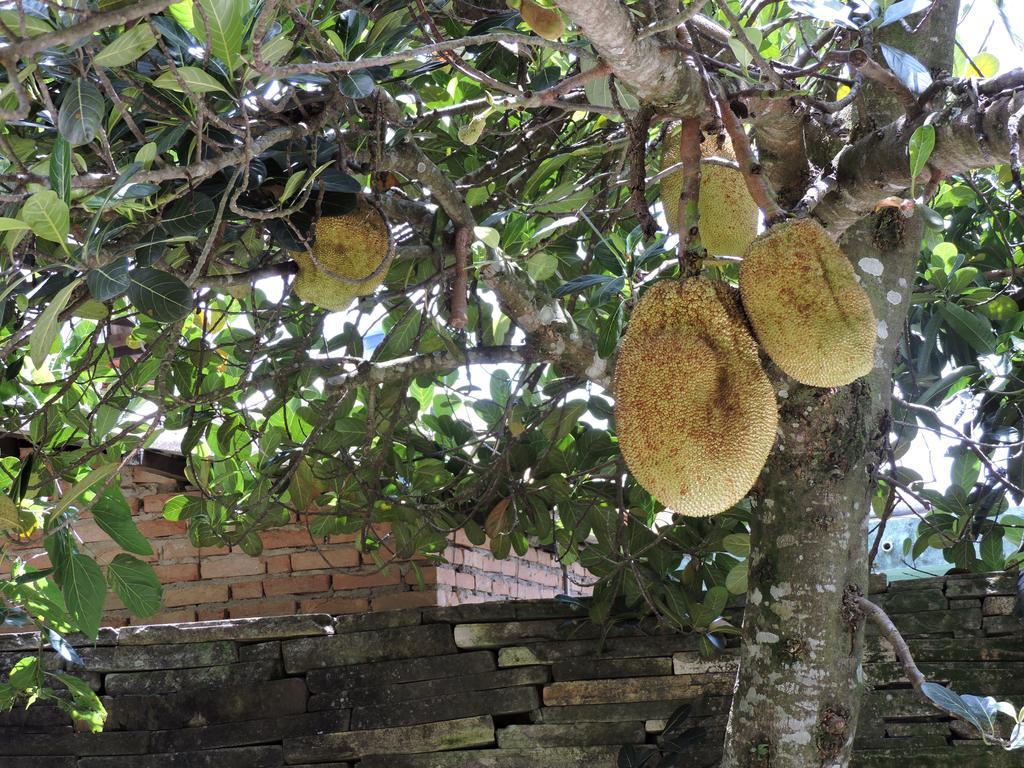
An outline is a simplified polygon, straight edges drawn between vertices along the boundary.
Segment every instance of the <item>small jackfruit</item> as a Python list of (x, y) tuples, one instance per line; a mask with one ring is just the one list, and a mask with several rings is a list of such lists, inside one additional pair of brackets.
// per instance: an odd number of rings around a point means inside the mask
[[(711, 163), (702, 163), (698, 205), (699, 221), (698, 227), (702, 245), (712, 255), (742, 255), (757, 233), (759, 218), (759, 209), (750, 194), (745, 181), (739, 170)], [(678, 210), (683, 181), (682, 169), (664, 175), (661, 180), (661, 197), (670, 231), (678, 231)], [(662, 154), (660, 169), (664, 170), (680, 162), (680, 129), (668, 132)], [(719, 146), (716, 136), (709, 136), (702, 142), (701, 153), (703, 158), (718, 157), (729, 160), (736, 160), (730, 140)]]
[(760, 364), (756, 344), (738, 315), (738, 307), (724, 286), (716, 286), (702, 278), (692, 278), (681, 284), (674, 281), (659, 282), (644, 294), (632, 315), (616, 361), (615, 376), (615, 418), (620, 450), (634, 478), (657, 500), (680, 515), (705, 516), (718, 514), (741, 500), (755, 482), (768, 457), (776, 437), (777, 407), (773, 389)]
[(565, 34), (565, 25), (561, 15), (558, 10), (544, 7), (530, 0), (521, 0), (519, 11), (523, 20), (532, 30), (545, 39), (553, 41), (557, 40)]
[(293, 292), (302, 300), (333, 311), (346, 309), (356, 297), (370, 294), (384, 279), (393, 256), (388, 228), (383, 216), (372, 206), (360, 198), (354, 210), (341, 216), (320, 218), (315, 225), (315, 240), (311, 255), (304, 251), (291, 253), (300, 268), (293, 284)]
[(869, 298), (857, 280), (852, 266), (837, 244), (817, 221), (811, 219), (798, 219), (777, 223), (752, 243), (741, 264), (739, 280), (743, 305), (757, 338), (770, 358), (787, 374), (803, 384), (821, 387), (843, 386), (869, 373), (873, 367), (877, 328)]

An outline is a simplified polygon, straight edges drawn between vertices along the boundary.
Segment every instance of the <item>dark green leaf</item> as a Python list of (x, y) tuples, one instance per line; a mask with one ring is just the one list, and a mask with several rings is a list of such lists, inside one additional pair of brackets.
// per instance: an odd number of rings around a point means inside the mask
[(193, 304), (192, 291), (178, 278), (168, 273), (149, 267), (139, 267), (129, 273), (130, 284), (128, 290), (128, 298), (139, 310), (160, 322), (173, 322), (181, 320), (191, 311)]
[(71, 182), (72, 174), (71, 157), (72, 153), (70, 145), (62, 135), (58, 135), (54, 143), (53, 150), (49, 160), (49, 175), (51, 188), (65, 204), (71, 204)]
[(59, 111), (58, 126), (59, 132), (73, 148), (93, 141), (101, 127), (106, 109), (105, 102), (98, 88), (88, 80), (78, 79), (70, 82)]
[(191, 196), (181, 199), (164, 211), (161, 221), (161, 230), (166, 237), (197, 237), (204, 232), (214, 219), (216, 212), (216, 206), (208, 196), (202, 193), (197, 193)]
[(361, 70), (341, 74), (338, 80), (338, 87), (342, 94), (350, 98), (357, 99), (362, 99), (372, 95), (376, 87), (376, 84), (371, 76), (365, 71)]
[(104, 302), (112, 299), (126, 292), (131, 284), (128, 274), (128, 261), (126, 257), (119, 257), (113, 261), (89, 271), (86, 277), (86, 282), (92, 297), (98, 301)]

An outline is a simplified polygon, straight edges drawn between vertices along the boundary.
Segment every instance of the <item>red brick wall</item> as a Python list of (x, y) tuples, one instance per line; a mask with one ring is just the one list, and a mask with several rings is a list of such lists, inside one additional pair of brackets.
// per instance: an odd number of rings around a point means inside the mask
[[(165, 623), (303, 613), (360, 613), (429, 606), (449, 606), (475, 602), (545, 598), (560, 594), (587, 595), (588, 574), (577, 564), (565, 569), (551, 553), (535, 548), (523, 555), (497, 561), (486, 547), (474, 547), (460, 530), (444, 553), (447, 564), (416, 563), (395, 564), (382, 569), (353, 546), (354, 536), (335, 536), (325, 543), (313, 540), (305, 524), (297, 523), (260, 534), (265, 548), (259, 557), (250, 557), (237, 548), (195, 548), (187, 538), (186, 523), (164, 520), (162, 513), (165, 501), (185, 490), (182, 482), (133, 466), (126, 471), (123, 492), (135, 511), (137, 526), (153, 545), (154, 555), (148, 558), (164, 586), (164, 609), (156, 616), (133, 620), (116, 597), (109, 595), (104, 623), (113, 626), (135, 623)], [(122, 550), (86, 515), (74, 528), (81, 539), (81, 549), (103, 565)], [(11, 546), (38, 568), (49, 565), (39, 537)]]

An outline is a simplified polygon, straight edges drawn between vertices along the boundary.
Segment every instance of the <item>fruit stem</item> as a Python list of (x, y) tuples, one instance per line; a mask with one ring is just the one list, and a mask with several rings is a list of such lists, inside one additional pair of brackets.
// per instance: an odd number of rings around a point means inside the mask
[(680, 143), (680, 158), (682, 166), (682, 182), (679, 201), (677, 229), (679, 233), (678, 256), (681, 276), (686, 277), (689, 269), (699, 265), (700, 253), (702, 249), (699, 232), (699, 196), (701, 173), (701, 148), (702, 136), (699, 118), (687, 118), (682, 121), (679, 139)]
[(747, 135), (739, 119), (732, 110), (728, 101), (720, 97), (717, 100), (722, 123), (730, 138), (738, 164), (752, 198), (764, 214), (766, 226), (770, 226), (786, 218), (787, 214), (779, 205), (769, 182), (761, 172), (760, 165), (755, 158)]

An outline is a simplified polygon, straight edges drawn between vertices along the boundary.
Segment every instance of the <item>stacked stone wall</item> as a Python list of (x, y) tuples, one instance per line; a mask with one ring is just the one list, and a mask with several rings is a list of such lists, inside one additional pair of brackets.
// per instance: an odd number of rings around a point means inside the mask
[[(73, 668), (47, 650), (46, 667), (73, 670), (99, 693), (109, 712), (106, 732), (96, 735), (76, 732), (65, 715), (43, 703), (0, 715), (0, 768), (404, 768), (616, 768), (621, 748), (630, 745), (638, 757), (659, 750), (659, 736), (681, 701), (694, 703), (688, 722), (705, 733), (686, 747), (683, 764), (697, 768), (717, 764), (735, 671), (733, 651), (707, 660), (698, 651), (698, 638), (651, 625), (617, 625), (607, 632), (588, 623), (574, 604), (551, 600), (420, 608), (364, 615), (307, 615), (103, 629), (94, 646), (78, 645), (86, 669)], [(990, 695), (1024, 705), (1024, 627), (1015, 616), (1016, 574), (947, 577), (876, 585), (874, 598), (890, 612), (926, 675), (963, 693)], [(914, 695), (887, 645), (869, 630), (864, 668), (867, 687), (853, 764), (858, 768), (889, 768), (897, 765), (961, 768), (1020, 767), (1020, 755), (987, 746)], [(0, 637), (0, 669), (38, 647), (38, 637), (29, 634)]]

